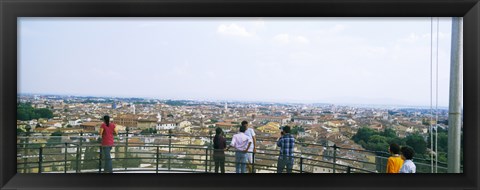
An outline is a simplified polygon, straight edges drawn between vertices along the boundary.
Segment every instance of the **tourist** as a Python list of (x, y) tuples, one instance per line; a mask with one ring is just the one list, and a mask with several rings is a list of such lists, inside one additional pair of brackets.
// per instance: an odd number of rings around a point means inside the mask
[(226, 147), (226, 140), (223, 135), (223, 130), (219, 127), (217, 127), (215, 131), (216, 132), (215, 136), (213, 140), (214, 155), (213, 156), (215, 164), (215, 173), (218, 173), (220, 166), (221, 173), (225, 173), (225, 156), (224, 151)]
[(245, 135), (246, 127), (244, 126), (240, 126), (239, 132), (232, 137), (232, 139), (231, 143), (227, 149), (227, 150), (232, 147), (235, 148), (235, 161), (236, 173), (245, 173), (246, 167), (247, 159), (246, 155), (252, 143), (252, 141), (249, 137)]
[(103, 118), (104, 122), (101, 126), (99, 132), (100, 138), (101, 136), (101, 142), (104, 162), (104, 172), (107, 173), (111, 173), (113, 172), (112, 163), (111, 152), (112, 148), (114, 145), (114, 135), (118, 135), (118, 132), (116, 127), (114, 123), (110, 123), (110, 117), (107, 115)]
[(245, 131), (245, 135), (246, 135), (252, 140), (253, 144), (248, 150), (247, 157), (247, 168), (249, 173), (254, 173), (253, 168), (253, 153), (257, 152), (256, 151), (256, 140), (255, 135), (256, 135), (253, 129), (248, 127), (248, 123), (247, 121), (243, 121), (242, 120), (241, 125), (246, 127), (248, 129)]
[(412, 160), (414, 155), (414, 151), (412, 148), (408, 147), (402, 147), (400, 151), (401, 151), (401, 157), (404, 161), (399, 173), (416, 173), (416, 167)]
[(392, 143), (389, 148), (389, 152), (391, 155), (388, 159), (387, 163), (386, 172), (387, 173), (399, 173), (400, 169), (402, 166), (403, 165), (403, 161), (400, 155), (400, 148), (398, 144), (394, 143)]
[(277, 173), (282, 173), (286, 165), (287, 170), (286, 168), (287, 173), (292, 173), (293, 164), (294, 160), (293, 155), (295, 141), (294, 137), (290, 134), (290, 130), (291, 130), (289, 126), (285, 126), (282, 130), (281, 135), (282, 135), (277, 141), (277, 146), (280, 147), (280, 153), (278, 158), (277, 169)]

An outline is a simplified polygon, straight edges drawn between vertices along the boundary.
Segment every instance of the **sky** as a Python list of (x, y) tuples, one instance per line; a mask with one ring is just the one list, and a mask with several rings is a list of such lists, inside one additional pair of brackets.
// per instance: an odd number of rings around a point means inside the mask
[[(437, 48), (438, 42), (438, 106), (448, 107), (451, 33), (451, 18), (436, 18), (425, 17), (417, 18), (201, 18), (35, 18), (23, 17), (18, 19), (19, 53), (17, 93), (28, 93), (93, 96), (134, 97), (169, 99), (264, 101), (306, 103), (365, 104), (436, 106)], [(433, 26), (433, 42), (431, 32)], [(433, 81), (431, 74), (433, 68)]]

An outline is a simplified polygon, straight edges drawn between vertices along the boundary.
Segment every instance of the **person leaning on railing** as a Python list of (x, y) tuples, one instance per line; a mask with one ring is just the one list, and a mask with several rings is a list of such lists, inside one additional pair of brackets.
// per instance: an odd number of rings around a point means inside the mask
[(102, 147), (103, 157), (105, 161), (104, 170), (105, 173), (113, 173), (111, 154), (112, 147), (114, 146), (114, 135), (118, 135), (118, 132), (115, 124), (114, 123), (110, 123), (110, 117), (106, 114), (103, 119), (104, 119), (104, 124), (103, 122), (100, 128), (99, 133), (99, 134), (102, 140), (101, 143)]
[(228, 150), (232, 147), (236, 148), (235, 153), (235, 161), (236, 173), (245, 173), (247, 160), (247, 153), (252, 143), (252, 142), (251, 138), (250, 138), (244, 134), (246, 130), (246, 126), (240, 126), (239, 133), (235, 134), (232, 138), (231, 143), (227, 149)]
[(245, 135), (246, 135), (251, 139), (253, 144), (249, 147), (247, 155), (247, 168), (249, 173), (254, 173), (253, 168), (252, 166), (254, 162), (253, 159), (253, 153), (257, 152), (256, 151), (256, 135), (253, 129), (254, 128), (248, 127), (248, 123), (247, 121), (243, 121), (242, 120), (241, 125), (246, 127)]
[(389, 173), (399, 173), (400, 169), (402, 166), (404, 161), (402, 159), (399, 154), (400, 152), (400, 147), (398, 144), (394, 143), (392, 143), (391, 145), (390, 143), (389, 151), (391, 155), (388, 159), (387, 162), (386, 172)]
[(399, 173), (416, 173), (416, 167), (412, 160), (414, 155), (414, 151), (412, 148), (408, 147), (403, 147), (400, 149), (401, 153), (401, 157), (404, 161)]
[(224, 150), (226, 147), (226, 140), (223, 135), (223, 130), (219, 127), (217, 127), (215, 131), (216, 132), (215, 136), (213, 140), (214, 155), (213, 156), (215, 164), (215, 173), (218, 173), (220, 166), (221, 173), (225, 173), (225, 155)]
[(277, 173), (282, 173), (286, 165), (287, 171), (287, 173), (292, 173), (293, 164), (294, 160), (293, 156), (295, 140), (293, 136), (290, 133), (290, 127), (288, 126), (284, 126), (281, 132), (281, 136), (277, 141), (277, 146), (280, 147), (280, 152), (277, 165)]

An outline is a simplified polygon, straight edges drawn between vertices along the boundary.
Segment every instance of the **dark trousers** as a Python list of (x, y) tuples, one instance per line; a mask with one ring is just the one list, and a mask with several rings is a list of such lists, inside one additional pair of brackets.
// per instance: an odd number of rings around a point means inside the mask
[(102, 151), (103, 151), (104, 158), (103, 156), (104, 162), (104, 172), (107, 173), (111, 173), (113, 172), (112, 163), (111, 153), (112, 147), (110, 146), (104, 146)]
[(286, 165), (286, 167), (287, 173), (292, 173), (293, 163), (293, 157), (285, 156), (279, 156), (277, 166), (277, 173), (282, 173)]
[(219, 154), (215, 154), (214, 156), (215, 168), (215, 173), (218, 173), (220, 167), (221, 173), (225, 173), (225, 155), (223, 154), (224, 155)]

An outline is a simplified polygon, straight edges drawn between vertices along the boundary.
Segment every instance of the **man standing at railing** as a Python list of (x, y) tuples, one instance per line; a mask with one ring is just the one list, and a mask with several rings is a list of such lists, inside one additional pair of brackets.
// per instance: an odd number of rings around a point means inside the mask
[(286, 165), (287, 168), (287, 173), (292, 173), (293, 163), (294, 161), (293, 156), (294, 145), (295, 141), (294, 137), (290, 134), (290, 127), (288, 126), (283, 127), (281, 134), (283, 135), (277, 140), (277, 146), (280, 147), (280, 154), (278, 159), (277, 168), (277, 173), (282, 173)]
[(252, 143), (252, 141), (249, 137), (245, 135), (246, 128), (247, 127), (242, 125), (241, 127), (240, 125), (239, 133), (233, 135), (231, 143), (227, 149), (228, 151), (230, 147), (234, 147), (236, 149), (235, 154), (235, 161), (236, 173), (245, 173), (247, 160), (247, 153)]
[(252, 140), (253, 144), (248, 150), (247, 157), (247, 166), (249, 173), (254, 173), (252, 166), (253, 162), (253, 153), (256, 152), (256, 139), (255, 135), (256, 135), (253, 129), (248, 127), (248, 122), (246, 121), (242, 121), (241, 124), (243, 127), (244, 125), (246, 129), (245, 134), (246, 135)]
[(103, 119), (104, 119), (104, 124), (103, 122), (100, 128), (99, 133), (99, 134), (102, 139), (102, 150), (104, 157), (103, 157), (105, 161), (104, 170), (105, 173), (113, 173), (113, 169), (111, 155), (111, 150), (114, 145), (114, 135), (118, 135), (118, 132), (116, 127), (114, 123), (110, 123), (110, 118), (107, 114)]

